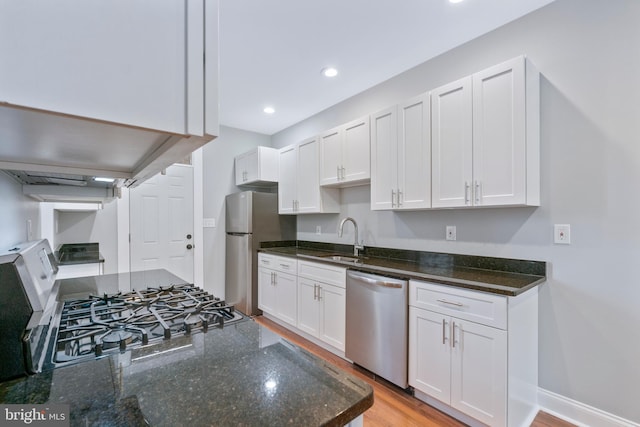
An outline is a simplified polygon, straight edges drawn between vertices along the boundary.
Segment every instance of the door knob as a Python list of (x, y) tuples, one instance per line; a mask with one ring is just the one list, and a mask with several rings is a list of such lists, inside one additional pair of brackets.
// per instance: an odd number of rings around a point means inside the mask
[(192, 235), (191, 234), (187, 234), (186, 237), (187, 239), (191, 239), (192, 237)]
[(189, 251), (190, 250), (193, 248), (193, 245), (189, 244), (187, 244), (186, 247)]

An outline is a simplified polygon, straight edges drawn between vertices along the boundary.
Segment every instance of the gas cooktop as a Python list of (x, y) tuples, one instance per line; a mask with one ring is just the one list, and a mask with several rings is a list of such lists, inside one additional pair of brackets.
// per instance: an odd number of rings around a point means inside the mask
[(52, 361), (55, 367), (118, 352), (124, 352), (129, 348), (149, 345), (162, 341), (199, 332), (206, 332), (210, 328), (221, 328), (225, 325), (245, 318), (224, 301), (191, 284), (178, 284), (99, 296), (91, 295), (85, 298), (67, 300), (61, 304), (52, 322), (57, 328), (52, 353)]

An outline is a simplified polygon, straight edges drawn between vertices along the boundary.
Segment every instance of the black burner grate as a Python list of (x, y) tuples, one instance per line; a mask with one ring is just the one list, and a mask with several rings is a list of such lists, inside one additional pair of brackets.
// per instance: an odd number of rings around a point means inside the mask
[(155, 341), (164, 340), (197, 332), (206, 332), (211, 327), (220, 327), (243, 318), (232, 306), (197, 287), (187, 284), (136, 290), (130, 292), (99, 296), (89, 296), (88, 298), (66, 301), (62, 309), (55, 347), (54, 362), (59, 363), (69, 362), (84, 358), (100, 356), (117, 351), (124, 352), (128, 347), (146, 345)]

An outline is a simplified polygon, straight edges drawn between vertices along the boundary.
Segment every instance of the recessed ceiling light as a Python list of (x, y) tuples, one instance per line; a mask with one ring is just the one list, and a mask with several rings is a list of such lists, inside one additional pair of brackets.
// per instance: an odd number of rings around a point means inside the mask
[(332, 67), (327, 67), (322, 70), (322, 74), (326, 77), (333, 77), (337, 76), (338, 72), (338, 70)]
[(462, 2), (464, 0), (449, 0), (450, 3), (454, 3), (453, 4)]
[(273, 107), (269, 106), (268, 106), (263, 109), (264, 113), (269, 114), (273, 114), (275, 113), (275, 109)]

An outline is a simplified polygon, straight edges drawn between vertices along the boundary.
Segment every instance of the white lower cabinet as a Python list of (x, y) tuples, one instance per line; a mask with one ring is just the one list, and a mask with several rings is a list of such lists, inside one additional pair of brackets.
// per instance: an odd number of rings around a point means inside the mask
[(346, 293), (345, 289), (324, 283), (319, 283), (303, 278), (298, 278), (298, 328), (302, 331), (316, 337), (344, 352), (345, 340)]
[(296, 260), (291, 258), (274, 256), (263, 254), (259, 254), (258, 293), (258, 306), (262, 311), (271, 315), (282, 321), (295, 326), (297, 322), (297, 278), (295, 273), (296, 269)]
[(346, 299), (346, 268), (322, 263), (311, 262), (268, 254), (260, 253), (258, 257), (258, 306), (267, 315), (275, 321), (297, 333), (303, 333), (307, 338), (316, 339), (318, 344), (337, 354), (344, 354), (345, 343)]
[(346, 294), (345, 290), (346, 284), (346, 268), (304, 261), (300, 261), (298, 265), (298, 320), (297, 327), (302, 331), (317, 338), (343, 352), (345, 344)]
[(466, 422), (476, 421), (491, 426), (518, 426), (526, 424), (528, 418), (535, 414), (537, 386), (537, 290), (532, 290), (521, 299), (467, 290), (418, 281), (411, 281), (409, 303), (409, 384), (414, 387), (417, 397), (430, 403), (438, 403), (439, 408), (447, 412), (447, 408), (451, 408), (453, 417), (468, 416), (473, 420), (461, 419)]
[(410, 325), (410, 362), (409, 371), (410, 383), (413, 387), (470, 416), (491, 425), (503, 425), (506, 413), (506, 331), (476, 324), (411, 306), (409, 311)]

